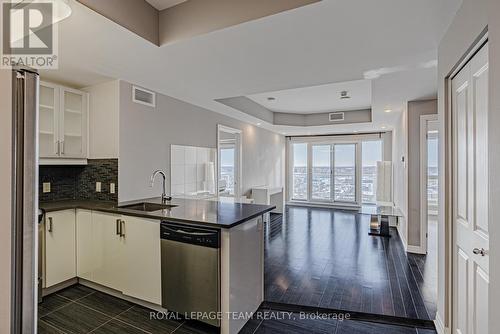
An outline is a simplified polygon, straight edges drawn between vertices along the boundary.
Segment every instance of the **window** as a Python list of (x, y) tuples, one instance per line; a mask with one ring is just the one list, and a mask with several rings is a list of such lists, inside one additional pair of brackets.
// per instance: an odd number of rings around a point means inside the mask
[(299, 200), (307, 200), (308, 196), (308, 164), (307, 143), (298, 143), (292, 145), (293, 162), (292, 167), (292, 174), (293, 190), (292, 199)]
[(382, 153), (382, 140), (373, 140), (371, 141), (366, 141), (362, 142), (362, 202), (365, 203), (372, 204), (376, 203), (377, 183), (377, 162), (383, 160)]
[(220, 148), (220, 162), (221, 166), (220, 171), (220, 180), (224, 180), (226, 185), (225, 192), (226, 190), (226, 195), (230, 196), (234, 196), (235, 169), (235, 148)]
[(356, 202), (356, 144), (336, 144), (334, 148), (334, 179), (335, 195), (334, 197), (335, 201)]
[(438, 211), (438, 136), (437, 132), (428, 131), (428, 135), (427, 148), (428, 160), (427, 164), (428, 168), (427, 175), (427, 187), (428, 195), (427, 193), (428, 203), (428, 211), (432, 212), (434, 213)]
[(319, 200), (331, 200), (331, 187), (332, 183), (331, 172), (331, 145), (312, 145), (312, 199)]
[(365, 204), (372, 204), (376, 202), (377, 184), (377, 162), (383, 160), (383, 154), (384, 140), (378, 135), (368, 135), (319, 137), (302, 139), (296, 138), (292, 139), (289, 145), (288, 177), (289, 183), (289, 200), (308, 201), (312, 203)]

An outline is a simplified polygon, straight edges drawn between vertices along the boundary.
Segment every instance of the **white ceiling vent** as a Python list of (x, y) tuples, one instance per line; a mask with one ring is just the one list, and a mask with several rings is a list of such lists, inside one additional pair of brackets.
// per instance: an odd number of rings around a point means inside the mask
[(344, 119), (344, 113), (342, 112), (336, 112), (334, 113), (329, 113), (329, 120), (330, 122), (334, 122), (343, 121)]
[(156, 94), (153, 92), (133, 85), (132, 90), (132, 98), (133, 102), (145, 105), (152, 107), (155, 107), (155, 100)]

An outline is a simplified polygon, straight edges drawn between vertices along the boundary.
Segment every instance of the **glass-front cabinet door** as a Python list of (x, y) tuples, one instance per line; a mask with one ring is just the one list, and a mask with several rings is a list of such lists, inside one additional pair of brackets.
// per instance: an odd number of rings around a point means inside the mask
[(59, 103), (59, 89), (57, 86), (47, 83), (40, 83), (39, 102), (39, 154), (41, 158), (58, 157), (59, 153), (58, 132), (58, 121), (59, 113), (58, 115)]
[(87, 148), (86, 144), (87, 132), (87, 95), (83, 92), (66, 88), (61, 88), (61, 97), (60, 124), (59, 128), (60, 134), (60, 156), (63, 158), (83, 158), (87, 156), (86, 152)]

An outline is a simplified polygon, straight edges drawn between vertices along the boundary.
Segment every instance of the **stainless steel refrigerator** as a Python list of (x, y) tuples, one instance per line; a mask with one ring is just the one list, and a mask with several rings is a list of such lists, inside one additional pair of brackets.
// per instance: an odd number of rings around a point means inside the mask
[(38, 103), (39, 77), (36, 71), (26, 68), (13, 68), (12, 75), (13, 126), (12, 157), (13, 164), (12, 175), (13, 186), (12, 199), (12, 249), (13, 253), (12, 270), (12, 298), (11, 302), (12, 318), (12, 333), (34, 333), (36, 329), (36, 323), (38, 272), (38, 202), (38, 139), (37, 135), (38, 123)]

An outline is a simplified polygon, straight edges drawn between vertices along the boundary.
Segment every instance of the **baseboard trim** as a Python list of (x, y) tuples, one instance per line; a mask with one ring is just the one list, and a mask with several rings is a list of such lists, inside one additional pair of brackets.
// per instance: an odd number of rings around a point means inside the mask
[(406, 251), (410, 253), (419, 254), (425, 255), (426, 254), (425, 250), (424, 252), (420, 246), (418, 246), (409, 245), (406, 247)]
[(435, 323), (436, 330), (438, 334), (446, 334), (447, 332), (445, 328), (444, 324), (439, 313), (436, 314), (436, 318), (434, 321), (434, 325)]
[(405, 236), (402, 232), (401, 229), (401, 224), (398, 224), (397, 227), (397, 231), (403, 245), (405, 252), (407, 252), (408, 245), (407, 244)]

